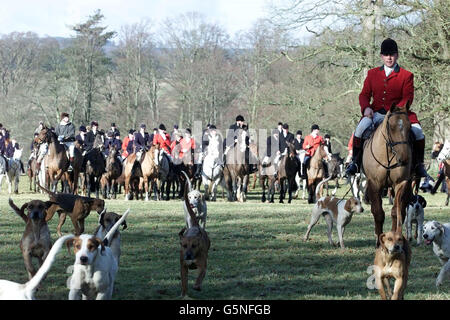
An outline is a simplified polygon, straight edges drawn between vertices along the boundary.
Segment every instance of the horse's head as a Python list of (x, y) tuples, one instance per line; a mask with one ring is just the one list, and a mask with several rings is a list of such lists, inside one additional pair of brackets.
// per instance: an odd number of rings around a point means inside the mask
[(13, 159), (18, 160), (20, 160), (22, 156), (23, 151), (23, 147), (22, 149), (15, 149), (14, 152)]
[(152, 145), (148, 152), (147, 152), (155, 165), (158, 166), (161, 162), (162, 158), (162, 154), (163, 150), (161, 148), (159, 144), (154, 144), (156, 145)]
[(45, 126), (44, 126), (37, 136), (35, 137), (34, 142), (39, 145), (43, 143), (49, 143), (51, 142), (51, 138), (53, 133), (50, 129)]
[(115, 145), (110, 145), (109, 148), (108, 158), (112, 159), (116, 159), (115, 158), (117, 154), (117, 150)]
[(297, 155), (294, 144), (290, 142), (286, 142), (288, 147), (289, 152), (288, 155), (291, 160), (295, 159), (296, 155)]
[(450, 141), (447, 140), (442, 148), (442, 149), (439, 154), (437, 158), (438, 161), (444, 161), (446, 159), (450, 158)]
[(437, 141), (433, 144), (432, 151), (432, 159), (436, 159), (443, 148), (444, 146), (444, 144), (438, 141)]
[(391, 152), (395, 154), (397, 160), (401, 163), (407, 163), (409, 158), (408, 148), (409, 140), (409, 136), (411, 128), (411, 123), (410, 123), (407, 111), (409, 108), (409, 103), (408, 101), (405, 107), (399, 107), (393, 104), (390, 109), (386, 116), (386, 135), (387, 143), (391, 150)]

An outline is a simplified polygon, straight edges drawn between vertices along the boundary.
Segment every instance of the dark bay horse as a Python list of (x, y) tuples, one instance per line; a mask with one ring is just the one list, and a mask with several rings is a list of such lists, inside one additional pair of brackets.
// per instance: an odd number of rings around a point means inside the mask
[(280, 187), (280, 198), (279, 202), (283, 204), (284, 200), (286, 191), (288, 191), (289, 196), (288, 203), (291, 203), (293, 195), (292, 194), (297, 190), (297, 185), (295, 179), (296, 175), (300, 169), (300, 164), (298, 159), (297, 159), (295, 147), (292, 143), (287, 142), (288, 147), (289, 151), (287, 155), (283, 156), (280, 160), (279, 165), (278, 175), (278, 179)]
[(412, 193), (411, 184), (412, 149), (409, 141), (411, 126), (407, 112), (407, 108), (398, 108), (393, 104), (381, 124), (377, 128), (372, 136), (364, 144), (364, 148), (362, 169), (367, 178), (367, 187), (365, 193), (365, 201), (371, 204), (371, 211), (373, 215), (375, 223), (375, 232), (377, 239), (377, 247), (380, 245), (379, 236), (383, 231), (383, 227), (385, 216), (382, 205), (382, 197), (383, 189), (387, 187), (392, 187), (395, 195), (394, 204), (391, 211), (392, 223), (392, 231), (401, 232), (402, 227), (406, 214), (406, 208), (408, 204)]
[(70, 191), (75, 194), (78, 192), (78, 177), (81, 170), (83, 159), (81, 152), (78, 148), (74, 148), (73, 172), (67, 172), (69, 165), (69, 160), (66, 151), (65, 146), (58, 141), (55, 133), (45, 126), (34, 140), (39, 145), (46, 143), (48, 144), (47, 164), (49, 181), (53, 192), (56, 192), (56, 186), (64, 174), (66, 177), (66, 181), (69, 185)]
[(108, 156), (106, 162), (105, 172), (102, 177), (104, 181), (105, 186), (103, 190), (103, 198), (111, 197), (112, 196), (115, 200), (116, 196), (118, 187), (117, 183), (117, 179), (121, 176), (122, 172), (122, 164), (118, 158), (117, 159), (118, 153), (115, 146), (110, 146)]

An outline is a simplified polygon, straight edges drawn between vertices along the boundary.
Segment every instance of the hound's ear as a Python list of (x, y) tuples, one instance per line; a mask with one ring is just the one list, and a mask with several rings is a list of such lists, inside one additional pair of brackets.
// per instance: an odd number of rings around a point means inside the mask
[(393, 104), (392, 102), (392, 106), (391, 104), (389, 111), (392, 112), (397, 108), (395, 101)]
[(53, 204), (57, 204), (55, 202), (51, 201), (46, 201), (45, 204), (45, 208), (46, 210), (50, 208)]
[(440, 223), (438, 221), (437, 226), (440, 231), (441, 229), (441, 231), (444, 236), (445, 230), (444, 226)]
[(185, 227), (182, 229), (181, 230), (179, 233), (179, 235), (180, 241), (182, 239), (184, 234), (186, 230), (186, 227)]
[(423, 208), (425, 208), (427, 206), (427, 202), (424, 197), (420, 196), (419, 195), (420, 202)]
[(71, 253), (71, 250), (70, 250), (74, 243), (75, 238), (70, 238), (72, 239), (68, 239), (66, 242), (66, 244), (69, 254)]
[(102, 255), (108, 242), (107, 239), (103, 240), (103, 241), (99, 238), (98, 237), (94, 237), (94, 241), (99, 245), (97, 246), (101, 246), (100, 254), (101, 253)]
[(387, 249), (384, 243), (384, 239), (386, 235), (387, 234), (384, 233), (380, 234), (379, 238), (380, 244), (382, 248), (382, 250), (385, 250), (383, 251), (387, 250)]
[(406, 110), (409, 111), (410, 107), (411, 104), (409, 100), (408, 100), (405, 105)]

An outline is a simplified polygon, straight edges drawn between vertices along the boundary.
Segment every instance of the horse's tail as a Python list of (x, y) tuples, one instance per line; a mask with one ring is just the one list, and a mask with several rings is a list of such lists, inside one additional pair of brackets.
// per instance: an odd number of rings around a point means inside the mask
[(328, 178), (324, 179), (317, 185), (315, 190), (316, 198), (317, 199), (319, 199), (319, 191), (322, 185), (326, 182), (330, 180), (332, 176), (330, 175)]

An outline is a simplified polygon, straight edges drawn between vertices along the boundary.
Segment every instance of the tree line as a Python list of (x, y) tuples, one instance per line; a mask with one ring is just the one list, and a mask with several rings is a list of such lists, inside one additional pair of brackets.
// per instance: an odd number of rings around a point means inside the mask
[[(419, 116), (430, 146), (435, 120), (447, 117), (449, 110), (449, 38), (450, 8), (445, 0), (329, 0), (325, 1), (287, 0), (271, 6), (269, 17), (259, 20), (248, 30), (244, 30), (231, 37), (220, 25), (208, 22), (205, 16), (192, 12), (167, 20), (157, 26), (146, 20), (108, 32), (101, 11), (97, 10), (84, 21), (70, 27), (73, 34), (70, 39), (39, 37), (33, 32), (4, 34), (0, 36), (0, 120), (22, 144), (28, 145), (39, 120), (51, 125), (58, 123), (60, 112), (68, 112), (76, 126), (87, 125), (94, 119), (105, 129), (114, 121), (123, 133), (145, 122), (150, 129), (164, 122), (169, 129), (176, 123), (182, 128), (191, 127), (195, 121), (214, 124), (219, 128), (227, 128), (238, 114), (243, 114), (251, 128), (274, 128), (279, 121), (288, 122), (292, 131), (300, 129), (307, 135), (312, 124), (317, 122), (323, 134), (328, 133), (342, 152), (360, 116), (358, 97), (367, 69), (381, 65), (378, 46), (385, 37), (392, 37), (399, 45), (401, 66), (415, 73), (415, 98), (412, 107)], [(306, 30), (308, 37), (299, 39), (300, 30)]]

